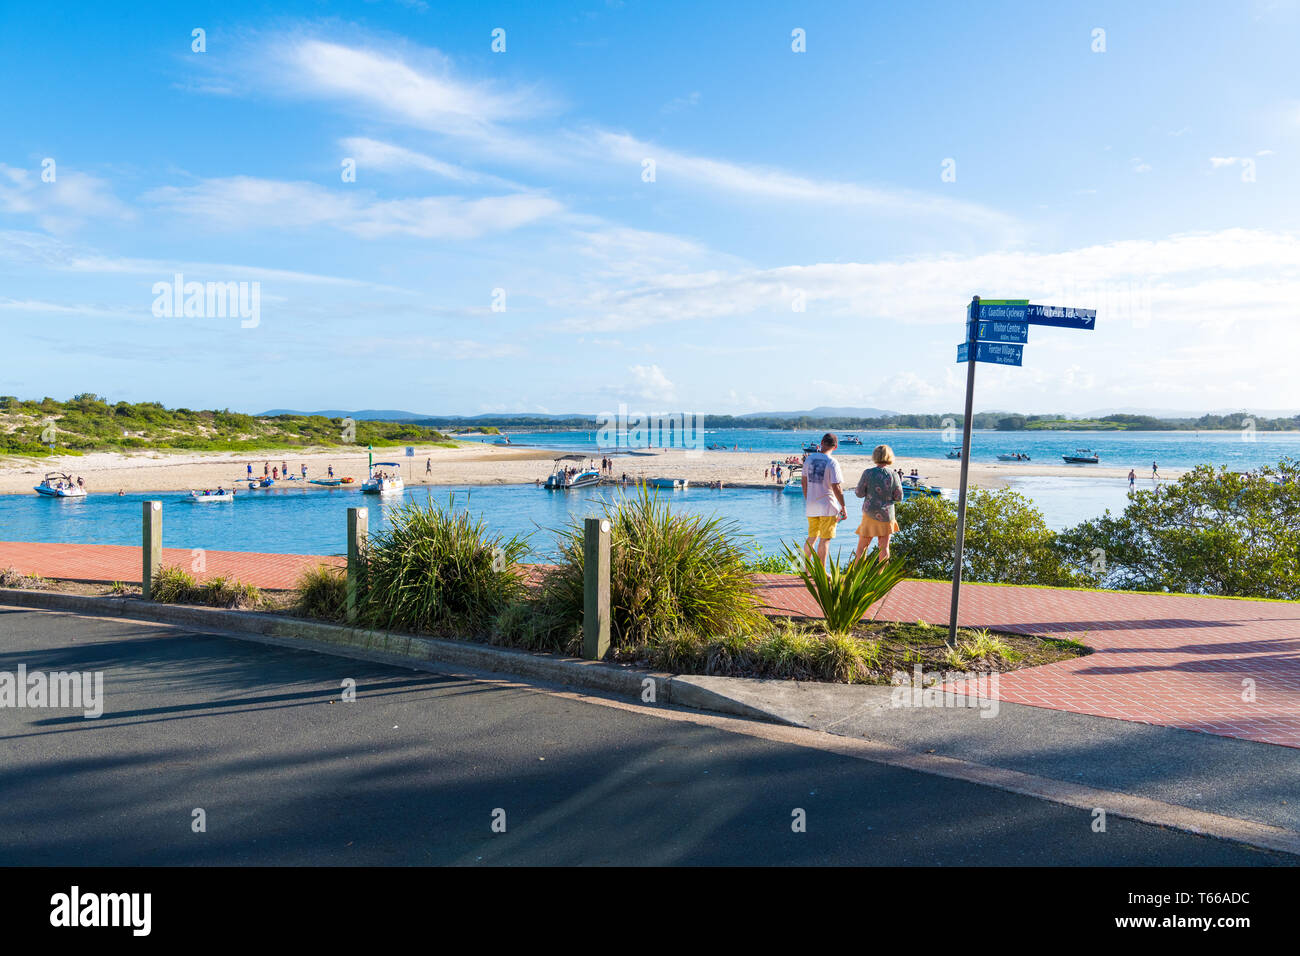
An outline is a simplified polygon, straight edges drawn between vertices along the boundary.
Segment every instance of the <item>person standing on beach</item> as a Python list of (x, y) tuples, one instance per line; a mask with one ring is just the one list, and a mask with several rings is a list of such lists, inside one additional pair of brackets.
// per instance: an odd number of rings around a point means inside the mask
[(841, 467), (831, 454), (838, 446), (837, 436), (829, 432), (824, 435), (817, 452), (810, 453), (805, 459), (801, 479), (805, 502), (805, 513), (808, 525), (808, 536), (803, 549), (804, 557), (810, 558), (815, 550), (820, 561), (826, 561), (830, 541), (835, 535), (838, 521), (847, 519)]
[(1136, 473), (1134, 469), (1131, 469), (1128, 476), (1129, 488), (1129, 492), (1132, 493), (1135, 489), (1136, 477)]
[(854, 561), (864, 558), (873, 539), (877, 541), (878, 561), (888, 561), (890, 557), (889, 547), (891, 535), (899, 529), (895, 516), (895, 503), (903, 500), (901, 473), (890, 468), (896, 459), (889, 445), (879, 445), (873, 450), (872, 457), (875, 466), (864, 470), (855, 489), (855, 495), (863, 500), (863, 516), (857, 531), (859, 541), (854, 553)]
[(1152, 470), (1152, 481), (1158, 481), (1160, 477), (1158, 473), (1158, 466), (1157, 462), (1153, 461)]
[(251, 479), (253, 474), (251, 462), (246, 465), (247, 471), (247, 479)]
[(431, 457), (426, 459), (426, 470), (425, 474), (427, 475), (431, 474)]

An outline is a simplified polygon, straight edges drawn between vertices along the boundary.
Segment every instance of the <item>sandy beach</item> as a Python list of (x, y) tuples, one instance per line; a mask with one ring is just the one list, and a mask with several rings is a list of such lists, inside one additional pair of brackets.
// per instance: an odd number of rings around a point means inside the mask
[[(103, 453), (35, 459), (12, 458), (0, 462), (0, 494), (30, 494), (45, 472), (59, 471), (83, 478), (90, 494), (107, 494), (216, 488), (219, 484), (230, 488), (251, 463), (254, 475), (260, 477), (265, 463), (274, 468), (286, 462), (292, 474), (299, 474), (306, 463), (308, 478), (324, 478), (330, 465), (336, 477), (351, 477), (360, 483), (367, 475), (367, 452), (362, 448), (334, 448), (261, 454), (161, 452)], [(375, 451), (375, 461), (399, 461), (408, 484), (465, 485), (532, 483), (545, 478), (558, 451), (464, 443), (460, 448), (416, 447), (416, 457), (407, 460), (401, 447)], [(726, 486), (762, 485), (771, 453), (656, 449), (644, 454), (614, 456), (614, 476), (686, 478), (693, 484), (722, 481)], [(1024, 476), (1127, 477), (1128, 467), (1072, 466), (1062, 464), (974, 462), (970, 466), (971, 485), (987, 488), (1007, 487), (1006, 478)], [(954, 489), (959, 481), (960, 461), (926, 458), (899, 458), (895, 466), (909, 472), (915, 467), (927, 482)], [(853, 483), (869, 462), (868, 456), (839, 455), (847, 483)], [(1177, 478), (1183, 471), (1170, 468), (1162, 477)]]

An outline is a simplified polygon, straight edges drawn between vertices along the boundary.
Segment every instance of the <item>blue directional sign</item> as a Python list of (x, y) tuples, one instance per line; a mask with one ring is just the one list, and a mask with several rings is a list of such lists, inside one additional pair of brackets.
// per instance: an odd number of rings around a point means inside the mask
[[(979, 362), (1015, 366), (1022, 366), (1023, 345), (981, 341), (976, 343), (975, 361)], [(969, 352), (968, 343), (960, 343), (958, 347), (958, 363), (969, 362)]]
[[(1028, 305), (1024, 318), (1030, 324), (1075, 329), (1092, 330), (1095, 326), (1096, 310), (1038, 305)], [(984, 311), (981, 307), (981, 317), (984, 318)]]
[(1022, 321), (1018, 322), (991, 320), (986, 320), (983, 316), (983, 310), (981, 310), (982, 316), (976, 331), (976, 339), (983, 341), (1009, 343), (1026, 343), (1028, 335), (1028, 324)]

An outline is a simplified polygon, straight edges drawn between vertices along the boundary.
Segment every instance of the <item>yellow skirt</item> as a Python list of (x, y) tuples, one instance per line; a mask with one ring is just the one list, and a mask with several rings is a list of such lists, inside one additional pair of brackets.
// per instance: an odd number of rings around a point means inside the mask
[(900, 530), (896, 521), (891, 522), (881, 521), (865, 515), (857, 529), (857, 535), (873, 538), (891, 534)]

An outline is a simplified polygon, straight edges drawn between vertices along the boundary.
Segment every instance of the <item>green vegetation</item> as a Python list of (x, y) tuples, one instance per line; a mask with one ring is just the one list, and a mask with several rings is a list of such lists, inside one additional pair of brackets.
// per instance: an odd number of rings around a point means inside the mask
[(406, 503), (389, 516), (389, 528), (371, 535), (366, 553), (366, 570), (359, 616), (364, 623), (389, 629), (448, 636), (465, 636), (483, 634), (507, 607), (524, 599), (525, 585), (518, 563), (527, 550), (526, 541), (519, 537), (489, 536), (484, 520), (429, 502), (425, 505)]
[(12, 566), (0, 570), (0, 587), (11, 588), (31, 589), (38, 590), (48, 588), (50, 581), (39, 576), (24, 574)]
[(157, 403), (109, 403), (98, 395), (83, 393), (63, 403), (48, 397), (40, 401), (22, 401), (12, 396), (0, 396), (0, 453), (36, 457), (92, 451), (155, 450), (222, 451), (272, 450), (310, 446), (374, 445), (378, 447), (411, 444), (441, 444), (449, 440), (440, 431), (406, 422), (358, 421), (350, 425), (337, 417), (284, 415), (266, 418), (228, 411), (169, 409)]
[(746, 570), (755, 574), (792, 574), (796, 572), (796, 566), (786, 554), (767, 554), (756, 548), (744, 563)]
[(1106, 513), (1058, 535), (1058, 548), (1080, 581), (1097, 587), (1295, 600), (1300, 596), (1300, 462), (1284, 458), (1277, 466), (1249, 476), (1204, 464), (1184, 474), (1178, 481), (1133, 493), (1122, 514)]
[(871, 606), (882, 600), (906, 574), (903, 562), (895, 556), (888, 562), (879, 562), (871, 555), (841, 565), (838, 559), (831, 559), (828, 567), (815, 556), (810, 559), (786, 545), (786, 554), (823, 614), (826, 632), (835, 637), (846, 636), (860, 623)]
[(301, 575), (294, 588), (294, 606), (297, 612), (305, 616), (332, 622), (343, 622), (346, 616), (346, 574), (344, 569), (318, 564)]
[[(604, 509), (611, 526), (611, 647), (618, 653), (677, 637), (691, 642), (721, 634), (747, 635), (764, 624), (750, 571), (746, 568), (747, 538), (721, 519), (675, 515), (655, 492), (642, 487), (632, 496), (624, 495)], [(546, 576), (534, 615), (518, 611), (498, 625), (503, 637), (531, 646), (575, 653), (580, 649), (584, 599), (584, 537), (582, 523), (576, 522), (559, 537), (559, 567)]]
[[(1085, 583), (1071, 568), (1066, 555), (1057, 545), (1057, 537), (1047, 526), (1041, 513), (1026, 496), (1008, 490), (973, 490), (969, 493), (962, 577), (968, 581), (1057, 586), (1067, 586)], [(921, 578), (940, 579), (953, 577), (953, 552), (956, 530), (956, 503), (937, 497), (919, 496), (901, 503), (897, 509), (900, 530), (892, 539), (891, 549), (906, 557), (911, 572)]]
[(196, 604), (231, 609), (256, 609), (262, 607), (264, 603), (260, 590), (252, 585), (222, 577), (216, 577), (200, 583), (188, 572), (173, 566), (164, 566), (151, 583), (151, 599), (157, 603), (180, 604)]

